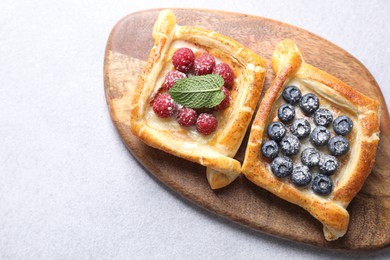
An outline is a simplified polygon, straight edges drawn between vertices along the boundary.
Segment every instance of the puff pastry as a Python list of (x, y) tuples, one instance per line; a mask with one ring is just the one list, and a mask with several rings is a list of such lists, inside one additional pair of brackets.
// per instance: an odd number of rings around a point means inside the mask
[[(207, 178), (212, 189), (224, 187), (233, 181), (241, 172), (241, 163), (233, 158), (241, 143), (255, 110), (261, 93), (265, 75), (265, 60), (235, 41), (216, 32), (201, 28), (177, 25), (175, 16), (171, 10), (162, 10), (159, 15), (153, 29), (154, 44), (142, 74), (139, 79), (132, 101), (130, 116), (131, 131), (148, 145), (187, 160), (198, 163), (207, 167)], [(171, 63), (173, 52), (180, 47), (186, 47), (191, 49), (195, 52), (208, 52), (218, 59), (230, 65), (233, 69), (235, 76), (235, 81), (231, 93), (230, 106), (218, 114), (218, 128), (212, 135), (204, 136), (190, 129), (182, 127), (173, 120), (156, 117), (153, 113), (150, 103), (157, 94), (162, 84), (163, 75), (172, 69)]]
[[(345, 209), (361, 188), (365, 180), (370, 173), (373, 166), (379, 137), (380, 107), (378, 102), (362, 94), (333, 76), (304, 62), (300, 51), (292, 40), (282, 40), (277, 46), (272, 58), (272, 66), (276, 76), (271, 86), (267, 91), (261, 103), (253, 123), (242, 169), (244, 174), (249, 180), (283, 199), (302, 207), (323, 224), (323, 230), (326, 240), (334, 240), (342, 236), (346, 233), (349, 223), (349, 212)], [(347, 137), (350, 144), (350, 149), (348, 153), (341, 157), (339, 171), (331, 177), (334, 183), (333, 190), (329, 195), (324, 196), (318, 195), (309, 188), (295, 187), (289, 178), (278, 178), (272, 173), (271, 160), (265, 157), (261, 151), (262, 144), (267, 138), (267, 125), (273, 121), (278, 121), (277, 108), (283, 101), (281, 93), (289, 85), (299, 86), (303, 92), (310, 92), (316, 94), (319, 98), (322, 106), (329, 108), (337, 116), (344, 114), (353, 120), (353, 130)], [(313, 119), (307, 117), (309, 121)]]

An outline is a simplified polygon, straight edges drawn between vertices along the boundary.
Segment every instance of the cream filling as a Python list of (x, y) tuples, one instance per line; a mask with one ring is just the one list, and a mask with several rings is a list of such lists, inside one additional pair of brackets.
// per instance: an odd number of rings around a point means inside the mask
[[(178, 137), (183, 137), (187, 139), (182, 141), (184, 146), (191, 147), (197, 147), (193, 143), (194, 141), (201, 144), (207, 144), (210, 139), (211, 139), (213, 135), (206, 136), (198, 133), (195, 126), (188, 127), (184, 127), (179, 124), (174, 116), (167, 118), (161, 118), (157, 116), (154, 112), (152, 107), (150, 106), (147, 111), (146, 118), (147, 124), (151, 127), (163, 131), (167, 131), (173, 133), (171, 134), (177, 133)], [(217, 119), (219, 119), (215, 112)]]

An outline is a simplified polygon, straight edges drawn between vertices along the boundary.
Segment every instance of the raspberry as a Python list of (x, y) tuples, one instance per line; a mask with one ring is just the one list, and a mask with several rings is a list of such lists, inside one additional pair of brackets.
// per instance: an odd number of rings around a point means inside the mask
[(230, 92), (227, 88), (223, 87), (222, 88), (223, 93), (224, 91), (225, 96), (224, 100), (222, 100), (220, 104), (214, 107), (214, 110), (219, 111), (217, 110), (222, 110), (228, 107), (230, 103)]
[(190, 71), (192, 68), (194, 64), (195, 56), (192, 50), (188, 48), (178, 48), (174, 53), (172, 59), (172, 63), (177, 70), (185, 73)]
[(166, 93), (165, 94), (161, 94), (154, 99), (153, 108), (154, 112), (156, 113), (158, 117), (165, 118), (172, 116), (176, 111), (176, 106), (173, 101), (170, 95)]
[(229, 88), (233, 85), (234, 79), (234, 73), (232, 69), (228, 64), (224, 63), (219, 63), (214, 67), (213, 74), (217, 74), (221, 76), (224, 80), (224, 86)]
[(168, 90), (175, 84), (177, 80), (182, 78), (186, 78), (186, 74), (183, 73), (179, 71), (174, 70), (176, 71), (169, 71), (165, 76), (164, 84), (166, 89), (167, 90)]
[(204, 135), (208, 135), (215, 131), (218, 125), (218, 122), (216, 118), (213, 114), (205, 113), (203, 113), (199, 115), (197, 120), (196, 123), (196, 128), (198, 132)]
[(188, 108), (184, 107), (180, 109), (177, 114), (177, 120), (180, 125), (187, 127), (191, 126), (195, 124), (197, 119), (197, 114), (195, 110), (190, 108)]
[(211, 74), (215, 66), (215, 58), (211, 55), (207, 53), (203, 53), (199, 58), (195, 59), (194, 64), (194, 71), (195, 75), (200, 75)]

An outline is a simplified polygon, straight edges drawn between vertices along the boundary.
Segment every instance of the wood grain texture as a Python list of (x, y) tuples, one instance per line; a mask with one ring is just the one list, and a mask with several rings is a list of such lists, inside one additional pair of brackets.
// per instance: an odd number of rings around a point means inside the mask
[[(220, 190), (212, 191), (207, 182), (204, 167), (173, 156), (147, 146), (131, 134), (129, 126), (129, 111), (132, 90), (136, 87), (137, 79), (141, 73), (153, 43), (151, 35), (153, 25), (160, 10), (149, 10), (131, 14), (119, 21), (112, 31), (107, 43), (104, 68), (105, 94), (112, 119), (121, 137), (135, 158), (152, 174), (169, 187), (191, 201), (219, 215), (262, 232), (286, 239), (334, 249), (359, 250), (378, 249), (386, 247), (390, 244), (390, 183), (390, 170), (386, 167), (390, 157), (390, 121), (388, 111), (379, 87), (370, 73), (362, 64), (348, 53), (330, 42), (300, 28), (264, 18), (240, 14), (202, 10), (174, 9), (179, 25), (198, 26), (217, 31), (238, 41), (269, 61), (277, 43), (281, 40), (287, 38), (294, 40), (301, 50), (307, 62), (334, 75), (363, 93), (380, 101), (382, 106), (381, 127), (381, 138), (374, 168), (362, 189), (348, 207), (351, 217), (349, 230), (345, 236), (337, 241), (329, 242), (324, 239), (322, 232), (322, 225), (303, 209), (280, 199), (272, 194), (256, 186), (241, 176), (229, 186)], [(264, 87), (263, 94), (269, 87), (274, 75), (268, 61), (267, 76)], [(246, 139), (235, 157), (242, 162)]]

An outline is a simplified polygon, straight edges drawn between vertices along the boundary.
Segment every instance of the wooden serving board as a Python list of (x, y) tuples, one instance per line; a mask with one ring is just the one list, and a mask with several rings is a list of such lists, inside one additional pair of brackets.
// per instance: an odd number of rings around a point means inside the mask
[[(322, 225), (304, 210), (277, 197), (251, 183), (242, 176), (226, 188), (214, 191), (210, 189), (205, 176), (205, 167), (181, 159), (147, 146), (131, 134), (129, 126), (129, 113), (131, 96), (153, 44), (151, 34), (153, 25), (160, 10), (149, 10), (131, 14), (119, 21), (113, 29), (107, 43), (104, 70), (105, 92), (112, 119), (121, 137), (134, 157), (152, 174), (169, 187), (194, 203), (219, 215), (256, 230), (282, 238), (329, 248), (355, 250), (384, 248), (390, 244), (390, 170), (387, 165), (390, 161), (390, 123), (388, 111), (380, 90), (375, 80), (366, 68), (350, 54), (326, 40), (302, 29), (283, 23), (259, 17), (225, 12), (201, 10), (174, 9), (179, 24), (203, 27), (220, 32), (240, 42), (269, 61), (277, 43), (281, 40), (287, 38), (294, 40), (302, 51), (307, 62), (334, 75), (363, 93), (380, 101), (382, 106), (381, 127), (381, 138), (374, 168), (361, 191), (348, 207), (351, 217), (349, 230), (343, 238), (333, 242), (328, 242), (323, 238)], [(268, 61), (268, 70), (263, 92), (267, 90), (274, 76)], [(235, 157), (242, 162), (246, 139)]]

